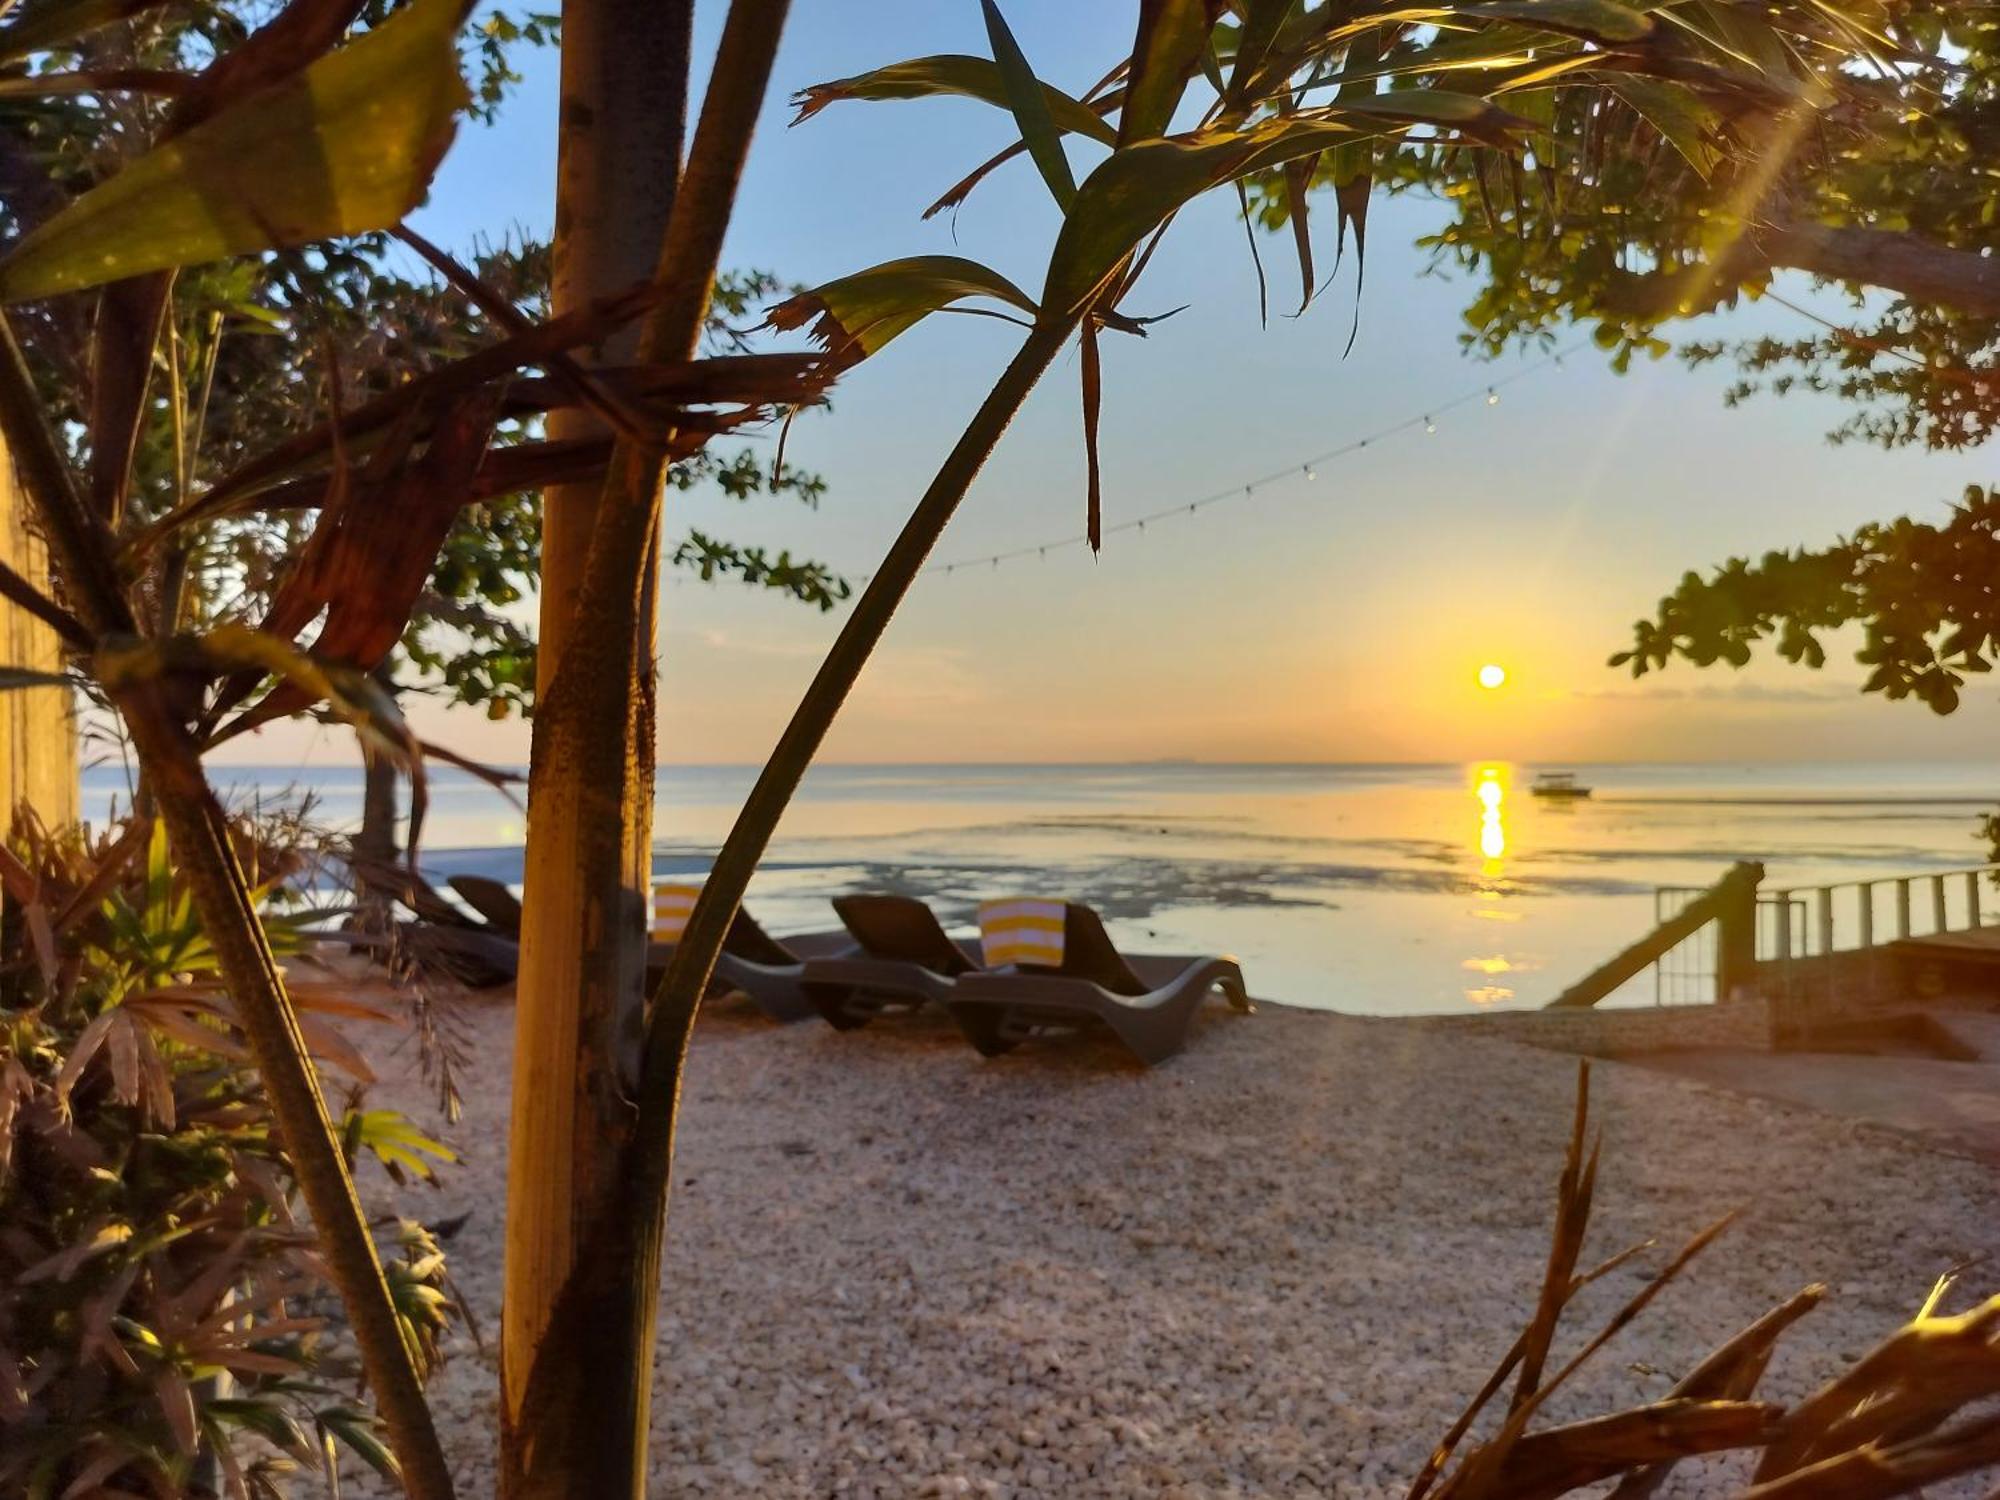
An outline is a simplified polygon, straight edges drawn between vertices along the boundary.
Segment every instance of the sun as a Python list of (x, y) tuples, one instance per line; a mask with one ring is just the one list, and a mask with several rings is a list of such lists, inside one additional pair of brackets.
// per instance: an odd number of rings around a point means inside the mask
[(1507, 680), (1507, 674), (1504, 668), (1497, 664), (1489, 663), (1480, 667), (1477, 674), (1478, 683), (1483, 688), (1491, 690), (1503, 686)]

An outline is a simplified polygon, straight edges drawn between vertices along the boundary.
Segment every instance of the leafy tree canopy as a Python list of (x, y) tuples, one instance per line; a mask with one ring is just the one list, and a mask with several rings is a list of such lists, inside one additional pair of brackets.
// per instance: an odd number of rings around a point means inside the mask
[[(462, 290), (438, 282), (385, 234), (373, 234), (188, 269), (175, 278), (163, 355), (149, 388), (123, 523), (135, 532), (297, 428), (301, 418), (388, 391), (419, 373), (500, 338), (502, 330)], [(501, 716), (531, 703), (536, 643), (517, 606), (539, 573), (540, 494), (526, 488), (469, 504), (446, 539), (391, 670), (411, 683)], [(149, 146), (172, 97), (137, 91), (0, 93), (0, 244), (17, 240)], [(267, 600), (313, 524), (308, 511), (211, 522), (162, 570), (156, 609), (188, 626), (250, 616)], [(257, 0), (148, 8), (28, 60), (35, 76), (171, 78), (229, 50), (266, 17)], [(88, 465), (94, 335), (107, 300), (91, 292), (30, 303), (16, 316), (44, 394), (80, 466)], [(668, 561), (707, 580), (733, 578), (829, 610), (849, 587), (819, 563), (732, 542), (695, 529), (669, 550)], [(517, 51), (557, 40), (558, 16), (505, 10), (487, 13), (460, 42), (475, 117), (491, 121), (517, 78)], [(816, 505), (825, 482), (747, 448), (707, 448), (673, 467), (669, 480), (682, 491), (712, 484), (737, 501), (769, 493)], [(550, 273), (548, 246), (524, 239), (474, 254), (469, 267), (484, 286), (527, 317), (546, 316)], [(741, 349), (752, 311), (784, 288), (767, 272), (724, 276), (707, 323), (710, 348)], [(501, 424), (496, 445), (540, 437), (539, 417)], [(388, 0), (367, 0), (360, 25), (378, 24), (395, 8)]]
[(1856, 621), (1866, 628), (1858, 660), (1872, 668), (1864, 687), (1892, 699), (1915, 698), (1941, 715), (1954, 711), (1968, 675), (1990, 673), (2000, 656), (2000, 490), (1971, 487), (1942, 525), (1905, 519), (1862, 526), (1853, 536), (1827, 548), (1768, 553), (1757, 562), (1734, 558), (1706, 578), (1690, 571), (1660, 604), (1657, 619), (1638, 622), (1633, 647), (1611, 658), (1639, 677), (1679, 657), (1698, 665), (1747, 665), (1755, 643), (1772, 639), (1782, 659), (1816, 668), (1825, 664), (1824, 634)]
[[(1828, 390), (1854, 403), (1838, 437), (1958, 448), (1991, 432), (1996, 407), (1983, 383), (1937, 377), (1938, 369), (1984, 369), (2000, 339), (2000, 265), (1987, 258), (2000, 242), (2000, 184), (1989, 168), (2000, 143), (2000, 11), (1943, 0), (1893, 0), (1836, 18), (1857, 49), (1837, 100), (1806, 118), (1741, 99), (1729, 108), (1671, 78), (1623, 78), (1605, 90), (1544, 94), (1540, 111), (1510, 104), (1543, 124), (1524, 157), (1411, 142), (1380, 153), (1370, 169), (1391, 191), (1432, 195), (1450, 208), (1445, 224), (1419, 242), (1439, 265), (1466, 273), (1474, 290), (1466, 311), (1466, 345), (1492, 355), (1518, 342), (1552, 343), (1567, 325), (1588, 324), (1621, 372), (1636, 354), (1665, 355), (1664, 324), (1762, 294), (1778, 270), (1796, 269), (1846, 292), (1860, 327), (1787, 339), (1689, 342), (1681, 352), (1693, 363), (1733, 357), (1745, 372), (1731, 399), (1761, 391)], [(1761, 60), (1777, 41), (1725, 5), (1663, 9), (1675, 28)], [(1276, 177), (1261, 182), (1253, 207), (1266, 228), (1286, 224), (1297, 200)], [(1331, 159), (1320, 162), (1313, 185), (1342, 192), (1357, 166)], [(1397, 68), (1408, 42), (1389, 48), (1379, 67)]]

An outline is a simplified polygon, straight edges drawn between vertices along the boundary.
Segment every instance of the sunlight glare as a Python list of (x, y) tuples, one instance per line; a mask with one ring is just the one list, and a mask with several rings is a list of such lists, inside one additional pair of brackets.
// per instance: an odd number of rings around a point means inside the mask
[(1503, 667), (1495, 663), (1487, 663), (1479, 668), (1477, 679), (1481, 687), (1490, 690), (1503, 686), (1507, 679), (1507, 673)]

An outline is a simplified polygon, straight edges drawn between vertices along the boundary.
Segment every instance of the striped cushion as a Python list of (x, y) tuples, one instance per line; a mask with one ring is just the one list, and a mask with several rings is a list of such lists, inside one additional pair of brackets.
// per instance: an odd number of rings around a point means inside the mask
[(702, 888), (700, 884), (663, 884), (653, 886), (652, 898), (653, 908), (651, 936), (655, 941), (677, 943), (683, 934), (695, 902)]
[(1030, 898), (1009, 898), (982, 902), (978, 910), (983, 958), (988, 967), (1023, 964), (1055, 968), (1062, 964), (1064, 955), (1065, 902)]

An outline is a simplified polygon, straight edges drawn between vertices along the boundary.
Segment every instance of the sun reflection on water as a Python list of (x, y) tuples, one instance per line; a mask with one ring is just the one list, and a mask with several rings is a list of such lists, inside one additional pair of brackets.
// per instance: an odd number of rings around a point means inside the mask
[[(1505, 887), (1505, 866), (1508, 844), (1504, 812), (1511, 768), (1503, 763), (1487, 763), (1474, 768), (1473, 791), (1481, 810), (1476, 845), (1481, 861), (1475, 916), (1497, 920), (1517, 920), (1519, 914), (1502, 909)], [(1476, 955), (1463, 961), (1463, 968), (1489, 978), (1511, 972), (1514, 966), (1503, 954)], [(1465, 999), (1476, 1005), (1489, 1005), (1514, 998), (1511, 987), (1489, 983), (1465, 988)]]
[(1507, 788), (1503, 766), (1487, 765), (1478, 769), (1474, 792), (1482, 808), (1478, 842), (1478, 848), (1484, 862), (1481, 871), (1482, 878), (1493, 881), (1504, 873), (1503, 863), (1507, 850), (1507, 839), (1503, 812)]

